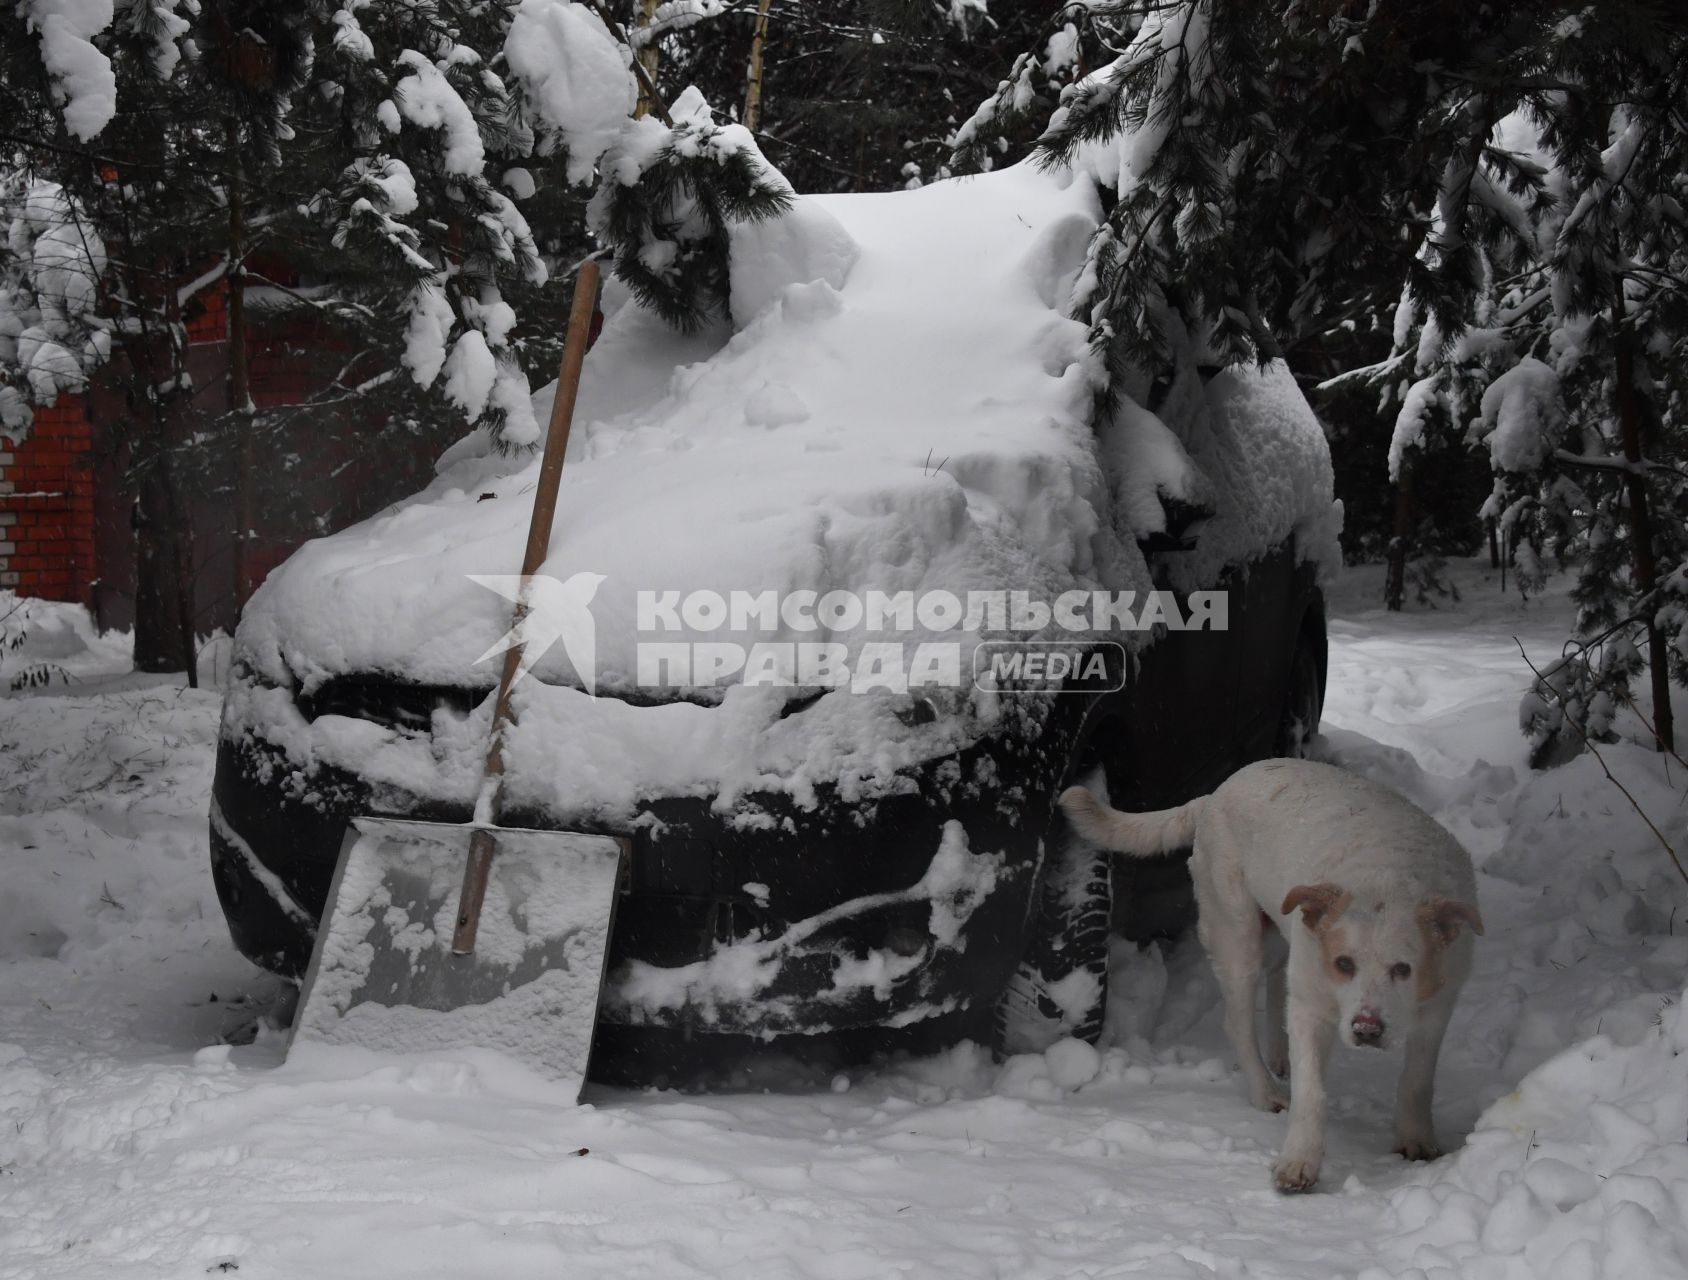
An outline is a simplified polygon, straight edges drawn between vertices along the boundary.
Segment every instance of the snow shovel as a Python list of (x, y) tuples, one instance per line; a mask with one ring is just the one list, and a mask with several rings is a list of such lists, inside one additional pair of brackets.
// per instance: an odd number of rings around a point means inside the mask
[(546, 559), (563, 462), (597, 290), (598, 264), (590, 259), (580, 267), (534, 503), (512, 629), (493, 710), (480, 793), (472, 822), (463, 825), (357, 816), (345, 838), (304, 985), (290, 1045), (320, 1041), (403, 1053), (476, 1047), (500, 1050), (577, 1094), (584, 1083), (626, 842), (609, 836), (499, 827), (504, 784), (504, 736), (511, 719), (510, 693), (523, 664), (526, 585)]

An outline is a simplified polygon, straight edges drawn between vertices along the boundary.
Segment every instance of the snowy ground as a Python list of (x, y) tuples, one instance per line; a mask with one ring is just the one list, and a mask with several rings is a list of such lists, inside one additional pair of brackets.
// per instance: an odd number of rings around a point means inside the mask
[[(1343, 1049), (1333, 1065), (1331, 1147), (1319, 1193), (1287, 1200), (1268, 1190), (1268, 1168), (1285, 1121), (1248, 1110), (1216, 1025), (1213, 984), (1199, 950), (1118, 951), (1106, 1048), (1097, 1065), (1073, 1045), (998, 1065), (973, 1047), (848, 1078), (804, 1080), (785, 1071), (714, 1096), (591, 1092), (588, 1107), (559, 1110), (538, 1083), (489, 1058), (397, 1065), (341, 1053), (285, 1064), (277, 1035), (237, 1049), (220, 1043), (275, 997), (275, 985), (232, 952), (208, 878), (204, 826), (219, 694), (122, 673), (122, 645), (90, 638), (72, 615), (44, 614), (30, 650), (64, 666), (76, 683), (0, 703), (0, 1277), (316, 1276), (1189, 1277), (1688, 1277), (1688, 1022), (1676, 1006), (1688, 965), (1688, 894), (1668, 858), (1592, 758), (1531, 776), (1514, 724), (1524, 670), (1513, 636), (1538, 660), (1556, 653), (1568, 607), (1556, 596), (1523, 607), (1476, 566), (1460, 565), (1461, 603), (1394, 618), (1373, 609), (1378, 570), (1350, 571), (1335, 591), (1327, 751), (1399, 787), (1450, 826), (1480, 861), (1486, 935), (1442, 1062), (1436, 1120), (1452, 1155), (1424, 1167), (1388, 1155), (1393, 1061)], [(1629, 744), (1604, 756), (1680, 851), (1684, 841), (1683, 769)]]

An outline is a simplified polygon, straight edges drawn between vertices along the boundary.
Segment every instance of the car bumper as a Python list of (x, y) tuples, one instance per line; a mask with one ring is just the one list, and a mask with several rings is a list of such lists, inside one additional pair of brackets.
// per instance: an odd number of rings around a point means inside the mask
[[(745, 828), (726, 822), (705, 797), (654, 799), (633, 825), (632, 873), (618, 908), (600, 1021), (612, 1027), (768, 1038), (940, 1021), (982, 1035), (995, 1001), (1023, 952), (1051, 786), (1041, 788), (1042, 804), (1006, 803), (998, 786), (960, 787), (953, 779), (1001, 777), (997, 755), (1020, 744), (986, 741), (932, 766), (931, 774), (867, 805), (821, 792), (807, 809), (780, 795), (748, 798), (774, 821)], [(262, 737), (245, 730), (226, 733), (219, 747), (210, 829), (212, 871), (236, 946), (255, 963), (294, 978), (306, 968), (348, 818), (359, 812), (465, 822), (468, 807), (400, 795), (340, 769), (300, 765)], [(569, 814), (518, 814), (511, 825), (590, 831), (602, 829)]]

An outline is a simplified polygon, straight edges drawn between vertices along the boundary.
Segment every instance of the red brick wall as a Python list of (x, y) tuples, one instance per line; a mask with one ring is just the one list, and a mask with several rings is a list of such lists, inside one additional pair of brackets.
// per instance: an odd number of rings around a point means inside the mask
[(24, 595), (89, 604), (91, 582), (97, 575), (94, 533), (94, 499), (91, 466), (92, 429), (82, 397), (62, 394), (53, 407), (36, 407), (32, 429), (20, 443), (0, 435), (0, 585)]
[[(31, 433), (20, 443), (0, 437), (0, 585), (23, 594), (86, 604), (100, 627), (126, 629), (134, 624), (137, 562), (134, 491), (124, 476), (131, 457), (127, 426), (131, 412), (111, 377), (100, 373), (87, 396), (62, 396), (53, 408), (37, 408)], [(296, 430), (267, 431), (255, 462), (255, 537), (248, 545), (248, 569), (255, 584), (305, 540), (364, 516), (427, 483), (434, 458), (459, 432), (446, 414), (432, 431), (403, 433), (395, 449), (370, 450), (367, 441), (384, 427), (351, 405), (338, 415), (310, 417)], [(230, 455), (210, 460), (211, 471), (192, 474), (187, 495), (193, 586), (192, 615), (201, 631), (233, 626), (237, 613), (232, 531), (236, 525)], [(250, 311), (250, 395), (260, 409), (302, 402), (323, 386), (347, 356), (336, 341), (310, 324), (281, 326), (260, 310)], [(218, 281), (200, 290), (182, 312), (189, 339), (187, 361), (199, 408), (215, 413), (226, 405), (227, 288)], [(297, 277), (281, 261), (257, 261), (252, 268), (265, 280), (297, 285)]]
[(228, 336), (226, 285), (221, 284), (207, 288), (197, 295), (184, 318), (189, 343), (225, 341)]

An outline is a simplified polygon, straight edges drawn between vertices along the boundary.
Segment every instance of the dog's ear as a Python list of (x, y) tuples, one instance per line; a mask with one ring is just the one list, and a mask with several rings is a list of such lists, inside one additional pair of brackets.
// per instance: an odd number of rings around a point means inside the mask
[(1483, 935), (1484, 929), (1480, 915), (1473, 905), (1440, 896), (1434, 896), (1425, 900), (1418, 909), (1417, 920), (1426, 937), (1443, 947), (1451, 945), (1458, 938), (1461, 925), (1468, 927), (1477, 935)]
[(1317, 930), (1326, 922), (1341, 914), (1351, 900), (1351, 895), (1337, 885), (1328, 882), (1311, 885), (1300, 885), (1292, 888), (1286, 896), (1280, 911), (1286, 915), (1300, 907), (1303, 921), (1309, 929)]

